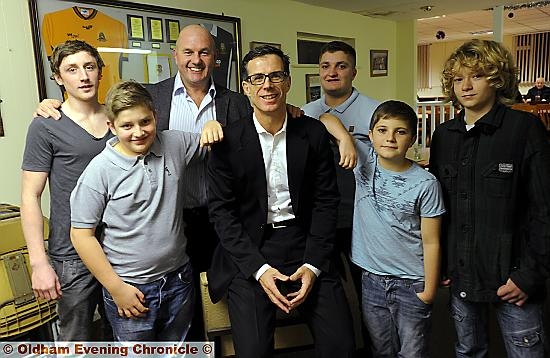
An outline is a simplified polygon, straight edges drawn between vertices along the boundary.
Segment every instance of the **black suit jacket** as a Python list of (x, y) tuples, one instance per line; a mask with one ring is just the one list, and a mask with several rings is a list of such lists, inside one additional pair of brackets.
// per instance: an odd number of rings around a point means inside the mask
[[(215, 98), (216, 119), (223, 127), (232, 121), (240, 119), (249, 115), (252, 111), (248, 98), (242, 94), (234, 92), (222, 86), (215, 84), (216, 93)], [(170, 115), (172, 96), (175, 78), (170, 78), (155, 84), (146, 84), (144, 85), (152, 97), (156, 112), (157, 126), (158, 130), (167, 130), (169, 126)]]
[[(267, 260), (260, 251), (267, 217), (267, 186), (265, 169), (259, 137), (252, 120), (251, 114), (247, 118), (231, 124), (224, 129), (224, 141), (213, 146), (208, 166), (209, 213), (220, 240), (220, 244), (215, 251), (211, 268), (208, 272), (209, 289), (212, 301), (217, 302), (223, 297), (233, 277), (240, 271), (244, 277), (251, 277)], [(305, 233), (307, 242), (303, 254), (303, 262), (308, 263), (325, 272), (329, 270), (336, 224), (337, 208), (339, 199), (332, 153), (329, 143), (329, 136), (324, 126), (318, 121), (309, 117), (304, 117), (288, 120), (286, 132), (288, 180), (293, 211)]]

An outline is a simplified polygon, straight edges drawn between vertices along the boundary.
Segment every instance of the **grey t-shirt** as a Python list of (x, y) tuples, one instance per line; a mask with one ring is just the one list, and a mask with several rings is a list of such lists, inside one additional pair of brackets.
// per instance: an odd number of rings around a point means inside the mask
[[(178, 268), (188, 262), (189, 258), (186, 254), (186, 239), (184, 235), (183, 206), (183, 177), (186, 166), (194, 158), (199, 159), (199, 134), (171, 130), (158, 133), (156, 138), (148, 154), (135, 157), (124, 156), (113, 147), (119, 138), (112, 138), (101, 153), (92, 160), (81, 176), (71, 196), (71, 225), (76, 228), (94, 228), (101, 223), (104, 225), (103, 250), (116, 273), (125, 281), (140, 284), (149, 283)], [(205, 148), (200, 153), (205, 154)]]
[(22, 170), (34, 172), (47, 172), (50, 192), (50, 219), (48, 249), (51, 257), (60, 260), (74, 258), (78, 256), (70, 240), (70, 207), (69, 200), (71, 192), (76, 184), (78, 178), (92, 159), (104, 149), (106, 141), (113, 136), (109, 131), (101, 138), (96, 138), (61, 112), (61, 120), (46, 119), (39, 117), (33, 120), (28, 129), (22, 165)]
[(424, 279), (423, 250), (421, 234), (421, 217), (437, 217), (445, 212), (440, 184), (433, 175), (415, 163), (404, 172), (393, 172), (385, 169), (377, 164), (377, 157), (371, 143), (367, 139), (356, 141), (358, 156), (358, 164), (355, 169), (356, 183), (355, 204), (353, 227), (351, 260), (363, 269), (379, 275), (389, 275), (412, 279)]

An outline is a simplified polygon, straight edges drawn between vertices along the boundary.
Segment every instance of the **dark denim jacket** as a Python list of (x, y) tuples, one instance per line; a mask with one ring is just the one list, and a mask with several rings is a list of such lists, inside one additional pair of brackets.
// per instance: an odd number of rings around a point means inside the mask
[(443, 261), (442, 273), (452, 279), (453, 294), (471, 301), (482, 302), (498, 301), (497, 290), (509, 278), (533, 299), (543, 297), (545, 279), (549, 276), (550, 256), (550, 148), (545, 131), (538, 119), (527, 113), (512, 110), (501, 104), (495, 104), (491, 111), (477, 121), (475, 127), (466, 132), (462, 111), (458, 117), (439, 126), (433, 136), (431, 147), (430, 170), (441, 182), (447, 212), (444, 216), (442, 230)]

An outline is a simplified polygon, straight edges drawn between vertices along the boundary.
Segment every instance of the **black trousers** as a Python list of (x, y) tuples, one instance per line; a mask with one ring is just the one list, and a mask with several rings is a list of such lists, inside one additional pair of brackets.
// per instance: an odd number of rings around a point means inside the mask
[[(355, 347), (351, 316), (348, 304), (336, 269), (328, 273), (322, 273), (316, 280), (305, 302), (298, 307), (300, 314), (308, 324), (315, 342), (315, 357), (353, 357)], [(253, 278), (246, 278), (239, 273), (231, 282), (228, 292), (228, 306), (236, 355), (240, 358), (255, 358), (272, 357), (274, 353), (274, 337), (276, 306), (271, 302), (258, 282)], [(306, 238), (297, 225), (282, 229), (274, 229), (267, 233), (261, 250), (270, 265), (287, 275), (291, 274), (302, 265)], [(297, 291), (301, 283), (286, 284), (281, 289), (283, 293)]]
[(209, 220), (207, 207), (199, 207), (201, 208), (184, 209), (184, 219), (186, 223), (185, 233), (187, 240), (187, 253), (193, 268), (195, 289), (196, 296), (195, 303), (195, 308), (190, 329), (187, 335), (186, 341), (206, 341), (203, 318), (202, 300), (200, 298), (200, 273), (206, 271), (210, 266), (213, 253), (219, 241), (213, 226)]

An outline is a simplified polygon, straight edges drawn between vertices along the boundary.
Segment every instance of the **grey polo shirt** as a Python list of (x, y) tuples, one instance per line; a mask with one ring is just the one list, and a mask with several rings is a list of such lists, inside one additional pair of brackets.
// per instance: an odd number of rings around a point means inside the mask
[(102, 222), (104, 226), (103, 250), (116, 273), (125, 281), (139, 284), (148, 283), (158, 279), (188, 262), (184, 232), (185, 225), (182, 219), (183, 179), (183, 172), (190, 161), (205, 155), (205, 150), (199, 151), (199, 143), (200, 135), (176, 131), (165, 131), (158, 134), (148, 154), (135, 157), (127, 157), (116, 151), (113, 146), (119, 139), (115, 137), (108, 141), (104, 150), (92, 160), (80, 177), (71, 195), (71, 225), (76, 228), (95, 228)]

